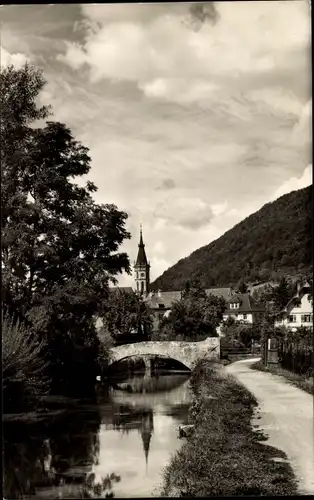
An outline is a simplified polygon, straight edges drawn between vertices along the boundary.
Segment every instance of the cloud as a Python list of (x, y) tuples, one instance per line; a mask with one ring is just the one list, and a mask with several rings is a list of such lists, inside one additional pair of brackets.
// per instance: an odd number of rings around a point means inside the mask
[(196, 3), (191, 5), (189, 9), (189, 15), (185, 21), (186, 25), (195, 31), (199, 31), (204, 23), (209, 23), (215, 25), (219, 18), (219, 14), (213, 2), (209, 2), (205, 4), (201, 3)]
[(312, 165), (308, 165), (305, 169), (301, 177), (292, 177), (283, 183), (275, 192), (270, 201), (272, 201), (292, 191), (301, 189), (306, 187), (312, 184)]
[(228, 207), (228, 203), (226, 200), (225, 202), (212, 205), (212, 211), (214, 216), (218, 216), (224, 214), (226, 211)]
[(172, 226), (186, 228), (194, 231), (210, 223), (213, 217), (213, 212), (210, 206), (205, 202), (198, 198), (169, 197), (165, 202), (160, 204), (156, 209), (154, 215), (156, 219), (162, 219)]
[(6, 67), (12, 65), (13, 65), (17, 68), (21, 68), (25, 63), (29, 61), (28, 57), (25, 54), (17, 52), (18, 53), (11, 53), (4, 48), (0, 46), (0, 59), (1, 67)]
[(167, 178), (163, 180), (161, 186), (157, 189), (166, 190), (171, 190), (175, 188), (176, 186), (176, 185), (173, 179), (169, 178)]
[[(290, 64), (298, 64), (299, 54), (295, 48), (310, 47), (310, 19), (305, 14), (307, 7), (303, 2), (278, 2), (268, 5), (264, 2), (258, 3), (237, 2), (236, 7), (230, 3), (220, 3), (215, 7), (211, 4), (185, 4), (185, 12), (162, 8), (150, 9), (142, 5), (140, 9), (136, 9), (138, 17), (130, 15), (131, 9), (123, 16), (121, 9), (107, 6), (83, 6), (83, 12), (89, 23), (95, 23), (97, 15), (98, 29), (87, 30), (84, 42), (80, 44), (68, 43), (66, 53), (58, 57), (75, 69), (80, 69), (85, 63), (89, 67), (91, 80), (106, 79), (120, 79), (134, 82), (150, 96), (164, 94), (168, 79), (188, 79), (191, 85), (196, 81), (207, 81), (225, 75), (233, 79), (246, 78), (251, 75), (287, 68)], [(187, 16), (201, 24), (202, 28), (195, 32), (182, 22)], [(297, 28), (291, 30), (291, 18)]]

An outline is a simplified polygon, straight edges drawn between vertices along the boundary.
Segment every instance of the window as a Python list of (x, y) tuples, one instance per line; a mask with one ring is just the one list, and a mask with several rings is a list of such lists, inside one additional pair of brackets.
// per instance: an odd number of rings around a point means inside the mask
[(301, 322), (304, 323), (311, 323), (312, 321), (312, 315), (310, 314), (308, 315), (301, 315)]
[(159, 306), (158, 304), (159, 308), (163, 308), (166, 306), (163, 304), (159, 304)]
[(247, 314), (243, 314), (243, 319), (246, 320), (247, 320)]
[(290, 315), (288, 319), (290, 323), (292, 323), (296, 322), (296, 315)]
[(141, 273), (141, 278), (145, 278), (145, 273)]
[(230, 307), (231, 309), (235, 309), (239, 308), (239, 303), (230, 303)]
[(295, 303), (294, 307), (296, 308), (300, 308), (301, 306), (301, 301), (302, 300), (298, 299), (294, 301), (296, 302)]

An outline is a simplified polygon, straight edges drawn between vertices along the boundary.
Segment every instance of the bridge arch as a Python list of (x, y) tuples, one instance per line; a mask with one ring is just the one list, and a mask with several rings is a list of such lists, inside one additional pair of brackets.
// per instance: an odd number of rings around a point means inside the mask
[(162, 357), (175, 360), (179, 362), (191, 370), (199, 359), (206, 357), (206, 358), (219, 359), (220, 355), (220, 337), (211, 337), (199, 342), (165, 341), (150, 341), (130, 344), (126, 344), (112, 348), (111, 353), (109, 366), (130, 357)]
[(180, 364), (182, 368), (187, 370), (191, 371), (193, 367), (187, 365), (185, 359), (184, 362), (178, 359), (171, 357), (167, 354), (155, 354), (157, 353), (150, 354), (138, 353), (136, 354), (131, 354), (119, 359), (116, 359), (110, 363), (109, 367), (112, 369), (116, 366), (121, 362), (133, 359), (139, 359), (142, 361), (146, 368), (149, 367), (149, 362), (153, 362), (157, 359), (162, 360), (170, 360), (178, 363), (178, 369), (180, 369)]

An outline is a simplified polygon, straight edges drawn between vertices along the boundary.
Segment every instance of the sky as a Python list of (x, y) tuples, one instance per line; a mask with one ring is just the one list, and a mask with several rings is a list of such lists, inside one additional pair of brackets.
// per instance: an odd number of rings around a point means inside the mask
[[(11, 64), (19, 66), (29, 61), (43, 70), (47, 83), (40, 96), (40, 103), (52, 105), (55, 119), (71, 127), (74, 137), (90, 149), (91, 169), (86, 178), (97, 184), (98, 190), (94, 197), (98, 203), (113, 203), (128, 213), (127, 228), (133, 236), (121, 248), (128, 253), (132, 264), (136, 257), (141, 223), (153, 280), (169, 267), (198, 248), (215, 240), (247, 216), (284, 194), (312, 183), (311, 146), (310, 7), (306, 0), (285, 1), (143, 4), (25, 5), (0, 7), (1, 33), (1, 67)], [(121, 275), (120, 286), (133, 286), (133, 276)]]

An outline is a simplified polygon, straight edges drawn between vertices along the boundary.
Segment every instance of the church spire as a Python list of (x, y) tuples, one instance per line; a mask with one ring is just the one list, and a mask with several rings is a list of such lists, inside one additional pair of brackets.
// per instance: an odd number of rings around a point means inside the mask
[(146, 295), (149, 291), (150, 271), (150, 265), (147, 259), (145, 249), (145, 245), (143, 241), (142, 224), (140, 226), (140, 238), (138, 246), (138, 251), (137, 258), (134, 264), (136, 292), (142, 295)]
[(143, 246), (145, 247), (144, 243), (143, 243), (142, 228), (142, 222), (140, 225), (140, 239), (139, 246)]
[(143, 242), (142, 227), (142, 223), (140, 226), (140, 241), (138, 246), (139, 248), (136, 263), (135, 265), (138, 266), (146, 266), (149, 264), (148, 263), (145, 250), (145, 245)]

